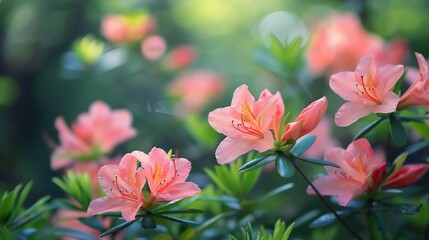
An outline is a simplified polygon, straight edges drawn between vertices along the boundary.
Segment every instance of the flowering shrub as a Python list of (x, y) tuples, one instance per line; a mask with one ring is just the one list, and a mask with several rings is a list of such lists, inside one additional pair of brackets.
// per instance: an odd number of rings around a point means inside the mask
[[(55, 175), (51, 181), (59, 193), (32, 201), (31, 188), (37, 181), (17, 185), (12, 191), (2, 191), (0, 201), (0, 239), (234, 239), (413, 239), (429, 238), (427, 173), (429, 169), (429, 83), (427, 53), (415, 52), (408, 63), (406, 59), (412, 46), (400, 37), (389, 42), (367, 28), (353, 12), (334, 14), (311, 25), (311, 16), (303, 14), (303, 22), (295, 14), (278, 12), (267, 17), (260, 26), (264, 45), (256, 49), (253, 60), (259, 64), (258, 76), (245, 82), (237, 82), (237, 75), (224, 74), (223, 70), (243, 71), (232, 53), (222, 55), (226, 64), (218, 68), (209, 59), (205, 43), (200, 45), (179, 26), (185, 18), (162, 2), (149, 4), (146, 10), (133, 9), (127, 13), (103, 12), (96, 22), (103, 38), (98, 40), (94, 33), (75, 40), (62, 58), (60, 76), (69, 80), (60, 83), (66, 85), (75, 80), (84, 86), (60, 97), (74, 99), (80, 111), (90, 110), (79, 114), (69, 127), (66, 121), (68, 112), (61, 113), (54, 107), (56, 119), (49, 123), (56, 131), (58, 144), (43, 131), (44, 140), (51, 149), (50, 169)], [(169, 21), (167, 13), (176, 14), (181, 21)], [(276, 24), (290, 28), (284, 35)], [(214, 3), (204, 2), (209, 7), (220, 7)]]

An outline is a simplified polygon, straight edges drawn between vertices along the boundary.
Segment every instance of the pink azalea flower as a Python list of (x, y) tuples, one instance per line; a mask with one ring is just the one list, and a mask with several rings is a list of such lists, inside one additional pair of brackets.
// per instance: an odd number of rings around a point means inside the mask
[[(325, 155), (325, 160), (336, 164), (341, 167), (338, 168), (327, 166), (325, 168), (328, 174), (315, 180), (313, 184), (320, 192), (322, 195), (337, 196), (337, 200), (340, 205), (345, 206), (355, 197), (363, 193), (370, 188), (369, 182), (373, 180), (371, 177), (371, 172), (375, 169), (385, 164), (385, 160), (375, 155), (369, 143), (366, 139), (358, 139), (350, 144), (346, 149), (338, 148), (333, 148), (327, 151)], [(310, 186), (306, 189), (308, 194), (315, 194), (314, 190)]]
[(348, 102), (342, 105), (335, 115), (335, 123), (340, 127), (348, 126), (363, 117), (371, 113), (388, 113), (395, 112), (399, 98), (392, 90), (395, 84), (399, 79), (403, 72), (403, 65), (385, 65), (377, 69), (373, 56), (365, 56), (360, 61), (356, 68), (355, 72), (342, 72), (331, 75), (329, 85), (333, 91)]
[(333, 15), (329, 20), (321, 23), (316, 27), (309, 45), (306, 56), (310, 70), (313, 74), (318, 75), (328, 70), (331, 72), (345, 71), (353, 69), (362, 57), (373, 53), (378, 63), (385, 63), (396, 64), (401, 62), (407, 54), (407, 45), (402, 41), (395, 40), (390, 47), (381, 38), (373, 34), (368, 33), (362, 26), (358, 17), (354, 14), (350, 13), (345, 14)]
[(333, 137), (331, 132), (332, 128), (332, 127), (331, 123), (329, 119), (325, 117), (323, 117), (319, 124), (318, 124), (316, 128), (309, 133), (310, 135), (314, 135), (317, 137), (313, 145), (307, 150), (302, 154), (302, 156), (310, 158), (323, 158), (324, 155), (327, 150), (334, 147), (339, 146), (339, 142)]
[(126, 43), (133, 42), (141, 40), (151, 32), (152, 32), (156, 25), (155, 20), (152, 16), (144, 13), (139, 14), (125, 15), (117, 15), (111, 14), (105, 17), (102, 22), (102, 33), (106, 39), (113, 43)]
[(415, 53), (419, 66), (419, 72), (416, 74), (412, 69), (407, 73), (407, 77), (413, 81), (411, 85), (405, 93), (401, 97), (398, 104), (398, 109), (403, 109), (409, 106), (417, 105), (421, 105), (429, 108), (429, 80), (428, 67), (428, 63), (425, 59), (421, 53)]
[(141, 168), (137, 168), (137, 158), (131, 154), (125, 154), (118, 165), (104, 165), (99, 171), (98, 176), (101, 187), (106, 195), (106, 196), (91, 201), (87, 211), (88, 216), (91, 216), (107, 212), (114, 212), (118, 211), (122, 212), (123, 218), (127, 221), (133, 220), (143, 204), (144, 198), (142, 191), (146, 181), (144, 170)]
[(147, 38), (142, 42), (141, 47), (141, 52), (142, 54), (147, 60), (154, 61), (160, 58), (165, 51), (166, 51), (167, 45), (166, 41), (161, 36), (157, 35), (152, 35)]
[[(339, 204), (346, 207), (350, 201), (357, 196), (365, 192), (380, 189), (403, 187), (407, 186), (415, 182), (423, 176), (429, 169), (429, 164), (414, 164), (404, 166), (396, 170), (388, 176), (386, 176), (387, 168), (384, 157), (375, 154), (367, 139), (358, 139), (350, 144), (347, 149), (337, 148), (333, 148), (328, 150), (325, 155), (325, 160), (337, 164), (341, 168), (326, 166), (325, 168), (328, 174), (317, 179), (312, 183), (322, 195), (332, 196), (336, 196)], [(316, 194), (310, 186), (306, 189), (308, 194)]]
[(274, 135), (274, 139), (278, 139), (281, 137), (279, 132), (280, 128), (280, 126), (284, 117), (284, 115), (285, 109), (283, 100), (281, 95), (280, 92), (276, 92), (274, 95), (268, 90), (266, 89), (260, 94), (259, 99), (269, 98), (274, 97), (276, 103), (275, 110), (273, 117), (272, 116), (272, 121), (269, 128), (273, 131)]
[(167, 60), (167, 64), (169, 68), (174, 69), (180, 69), (185, 67), (188, 66), (193, 63), (196, 57), (196, 52), (195, 48), (191, 45), (180, 45), (171, 51), (168, 56)]
[(191, 165), (190, 161), (184, 158), (172, 158), (171, 160), (164, 150), (158, 148), (154, 148), (147, 154), (139, 151), (135, 151), (131, 154), (140, 161), (150, 189), (151, 193), (149, 200), (145, 202), (144, 207), (147, 207), (158, 202), (167, 201), (172, 201), (195, 195), (201, 191), (199, 187), (194, 182), (184, 182), (189, 175), (191, 169)]
[(55, 170), (69, 166), (76, 160), (93, 160), (111, 151), (118, 144), (136, 135), (136, 130), (131, 127), (132, 117), (128, 110), (111, 110), (109, 106), (99, 100), (90, 105), (89, 113), (79, 115), (76, 123), (72, 125), (72, 132), (67, 126), (63, 118), (59, 116), (55, 122), (56, 127), (59, 133), (60, 145), (55, 149), (51, 159), (51, 168)]
[(276, 110), (277, 99), (273, 96), (268, 97), (264, 97), (256, 101), (249, 91), (247, 85), (242, 85), (235, 90), (230, 107), (219, 108), (209, 113), (208, 120), (210, 125), (218, 132), (227, 136), (219, 145), (215, 152), (216, 158), (219, 164), (225, 164), (234, 161), (240, 156), (252, 150), (256, 150), (260, 152), (266, 151), (274, 147), (274, 140), (270, 128), (271, 123)]
[(191, 113), (198, 113), (213, 99), (221, 94), (224, 89), (224, 80), (221, 76), (214, 72), (206, 70), (200, 70), (196, 71), (190, 71), (183, 74), (174, 80), (168, 88), (167, 91), (169, 95), (179, 97), (179, 102), (176, 108), (177, 114), (182, 117), (189, 115)]
[(296, 140), (314, 130), (321, 120), (325, 114), (327, 107), (327, 101), (326, 97), (323, 97), (313, 102), (301, 111), (301, 112), (294, 122), (291, 122), (286, 125), (285, 131), (282, 138), (282, 141), (286, 142), (290, 140)]

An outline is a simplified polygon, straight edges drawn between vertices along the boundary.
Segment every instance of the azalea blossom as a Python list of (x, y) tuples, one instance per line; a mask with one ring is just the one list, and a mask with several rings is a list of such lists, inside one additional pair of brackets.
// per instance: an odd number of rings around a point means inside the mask
[(401, 97), (398, 104), (398, 109), (403, 109), (409, 106), (418, 105), (424, 106), (429, 109), (429, 83), (428, 64), (423, 55), (419, 53), (415, 53), (419, 66), (419, 72), (414, 71), (414, 69), (410, 69), (407, 74), (407, 78), (411, 80), (412, 82), (411, 86), (407, 90)]
[(321, 120), (325, 114), (327, 107), (327, 101), (326, 97), (323, 97), (313, 102), (301, 111), (301, 112), (295, 121), (291, 122), (286, 125), (284, 134), (281, 141), (286, 142), (290, 140), (296, 140), (301, 137), (309, 133), (314, 130)]
[(349, 12), (344, 14), (337, 14), (330, 17), (327, 21), (323, 21), (316, 26), (306, 55), (310, 71), (316, 75), (320, 74), (328, 70), (331, 72), (345, 71), (353, 69), (362, 57), (366, 55), (373, 54), (379, 64), (396, 64), (401, 62), (406, 55), (408, 49), (407, 44), (403, 41), (396, 39), (390, 44), (386, 44), (379, 36), (367, 32), (362, 25), (357, 15)]
[(104, 165), (99, 171), (98, 176), (100, 185), (106, 195), (105, 197), (98, 198), (92, 201), (89, 206), (87, 212), (88, 216), (91, 216), (107, 212), (114, 212), (118, 211), (122, 212), (123, 218), (127, 221), (133, 220), (143, 204), (144, 197), (142, 190), (145, 184), (146, 180), (145, 174), (142, 168), (137, 168), (137, 158), (131, 154), (125, 154), (118, 165)]
[(192, 113), (198, 113), (212, 100), (223, 93), (225, 86), (225, 82), (222, 76), (214, 72), (207, 70), (196, 70), (194, 71), (188, 71), (182, 74), (170, 84), (167, 90), (167, 94), (179, 98), (179, 101), (176, 106), (175, 111), (179, 116), (184, 117)]
[(54, 123), (59, 133), (60, 145), (56, 147), (51, 158), (51, 168), (55, 170), (69, 166), (76, 160), (87, 161), (94, 160), (104, 155), (112, 150), (118, 144), (136, 135), (136, 130), (131, 127), (132, 117), (129, 111), (123, 109), (117, 110), (111, 110), (108, 105), (101, 101), (97, 101), (90, 105), (89, 113), (84, 113), (78, 116), (77, 122), (72, 125), (72, 131), (68, 128), (63, 117), (58, 117)]
[(191, 45), (186, 45), (181, 45), (175, 48), (168, 54), (167, 61), (167, 66), (171, 69), (175, 70), (176, 69), (181, 69), (186, 67), (193, 63), (196, 57), (196, 49)]
[[(325, 155), (325, 160), (337, 164), (340, 168), (326, 166), (327, 175), (316, 179), (313, 184), (322, 195), (332, 196), (336, 196), (339, 204), (346, 207), (350, 201), (357, 196), (365, 192), (380, 189), (384, 189), (407, 186), (413, 183), (422, 177), (429, 169), (429, 164), (412, 164), (400, 167), (387, 176), (387, 166), (384, 157), (375, 154), (367, 139), (358, 139), (350, 144), (346, 150), (338, 147), (328, 150)], [(307, 194), (316, 194), (310, 185), (307, 189)]]
[(170, 158), (165, 151), (159, 148), (154, 148), (147, 154), (140, 151), (135, 151), (131, 154), (140, 161), (150, 190), (150, 198), (144, 203), (144, 207), (147, 207), (158, 202), (178, 200), (187, 197), (193, 196), (201, 191), (199, 187), (194, 182), (184, 182), (189, 175), (191, 168), (191, 162), (184, 158)]
[(373, 55), (369, 55), (362, 58), (356, 68), (355, 72), (341, 72), (332, 75), (329, 82), (331, 89), (337, 94), (348, 102), (342, 105), (335, 115), (335, 123), (339, 126), (344, 127), (350, 125), (359, 119), (371, 113), (390, 113), (395, 112), (400, 97), (392, 91), (395, 84), (400, 78), (403, 72), (403, 65), (387, 65), (377, 68)]
[(102, 22), (102, 33), (106, 39), (113, 43), (126, 43), (133, 42), (141, 40), (154, 30), (156, 24), (155, 20), (150, 14), (144, 13), (135, 13), (128, 15), (122, 15), (110, 14), (105, 17)]
[(234, 161), (240, 156), (252, 150), (256, 150), (260, 152), (266, 151), (274, 147), (274, 140), (270, 128), (273, 117), (276, 111), (277, 98), (273, 96), (263, 97), (256, 101), (252, 94), (249, 91), (247, 85), (242, 85), (235, 90), (232, 99), (231, 106), (223, 108), (219, 108), (209, 113), (208, 120), (210, 125), (218, 132), (227, 136), (219, 145), (215, 152), (216, 158), (219, 164), (225, 164)]

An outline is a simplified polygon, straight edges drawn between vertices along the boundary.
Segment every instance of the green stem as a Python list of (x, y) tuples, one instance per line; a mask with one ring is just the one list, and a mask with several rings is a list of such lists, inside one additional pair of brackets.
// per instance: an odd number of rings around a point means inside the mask
[[(363, 238), (352, 228), (338, 215), (336, 211), (327, 201), (321, 194), (302, 170), (296, 163), (296, 159), (293, 157), (291, 161), (295, 168), (301, 175), (315, 192), (316, 194), (322, 202), (330, 211), (343, 226), (353, 235), (358, 239), (363, 240)], [(284, 156), (285, 156), (283, 152), (282, 154)]]
[(374, 211), (373, 207), (373, 203), (370, 199), (367, 205), (368, 207), (367, 216), (371, 238), (373, 240), (382, 240), (386, 239), (382, 225), (383, 225), (381, 220), (378, 214)]

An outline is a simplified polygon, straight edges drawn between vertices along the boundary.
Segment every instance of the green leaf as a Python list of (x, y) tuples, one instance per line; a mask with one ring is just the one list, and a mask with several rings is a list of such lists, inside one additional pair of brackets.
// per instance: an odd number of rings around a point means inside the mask
[(100, 238), (108, 235), (111, 234), (115, 233), (121, 230), (126, 228), (131, 225), (135, 222), (141, 218), (142, 217), (136, 217), (135, 219), (127, 222), (124, 222), (120, 224), (115, 226), (104, 232), (100, 235)]
[(302, 137), (301, 137), (292, 148), (290, 151), (293, 155), (298, 156), (299, 156), (303, 153), (309, 148), (310, 148), (313, 143), (315, 142), (316, 138), (316, 136), (314, 135), (306, 135)]
[(383, 222), (381, 218), (377, 212), (371, 210), (368, 218), (369, 222), (370, 230), (372, 239), (375, 240), (381, 240), (386, 239), (384, 232), (384, 226)]
[(162, 214), (179, 214), (196, 213), (202, 213), (205, 211), (198, 209), (184, 209), (182, 210), (173, 210), (161, 212), (152, 213), (153, 215)]
[(394, 171), (399, 170), (397, 169), (401, 168), (405, 161), (408, 156), (408, 152), (404, 152), (398, 156), (394, 161), (393, 163), (394, 169)]
[(240, 172), (242, 172), (256, 168), (267, 164), (275, 160), (275, 156), (263, 156), (258, 158), (257, 158), (250, 161), (242, 165), (239, 169)]
[(424, 149), (427, 149), (429, 146), (429, 141), (421, 141), (419, 142), (418, 142), (414, 144), (407, 147), (406, 149), (409, 154), (412, 154)]
[(259, 201), (263, 201), (282, 192), (292, 188), (294, 185), (293, 183), (290, 183), (283, 185), (272, 190), (260, 198)]
[(219, 188), (224, 192), (229, 195), (234, 195), (234, 193), (225, 185), (224, 181), (220, 179), (220, 176), (217, 176), (212, 170), (208, 169), (204, 169), (205, 172), (209, 177), (216, 185)]
[(352, 141), (354, 141), (365, 136), (366, 135), (375, 128), (378, 124), (382, 122), (385, 118), (381, 117), (379, 117), (379, 118), (375, 120), (369, 124), (356, 134)]
[(405, 128), (399, 120), (393, 115), (391, 115), (389, 119), (390, 119), (390, 133), (394, 142), (399, 146), (404, 146), (407, 140), (407, 133)]
[(295, 171), (293, 164), (287, 159), (280, 156), (278, 156), (275, 161), (275, 165), (278, 172), (280, 176), (285, 177), (291, 177), (294, 175)]
[(197, 225), (199, 223), (191, 220), (183, 219), (179, 218), (166, 215), (161, 214), (159, 215), (155, 215), (155, 217), (158, 217), (168, 219), (168, 220), (177, 222), (182, 223)]
[(50, 198), (50, 196), (46, 196), (40, 199), (29, 208), (19, 215), (19, 217), (15, 218), (11, 224), (10, 225), (10, 229), (17, 229), (26, 224), (33, 221), (37, 221), (41, 215), (48, 213), (52, 208), (53, 207), (46, 207), (44, 206)]
[(323, 160), (308, 158), (301, 157), (297, 156), (295, 156), (297, 159), (313, 164), (325, 166), (329, 166), (333, 167), (340, 168), (337, 164), (327, 161)]
[(422, 207), (422, 205), (406, 204), (382, 204), (387, 206), (396, 212), (406, 215), (414, 215), (420, 212)]
[[(310, 223), (309, 227), (314, 228), (318, 228), (327, 226), (331, 224), (337, 220), (334, 214), (332, 213), (327, 213), (323, 215), (314, 220), (314, 221)], [(340, 216), (346, 216), (351, 215), (349, 214), (359, 211), (356, 209), (351, 209), (353, 210), (336, 211), (336, 213)]]
[(393, 91), (395, 94), (400, 95), (401, 88), (403, 84), (405, 77), (407, 74), (407, 70), (405, 70), (398, 81), (396, 82), (394, 86)]
[(104, 232), (106, 230), (105, 228), (98, 218), (86, 218), (80, 217), (82, 218), (78, 218), (79, 221), (85, 225), (91, 228), (98, 230), (100, 232)]
[(202, 233), (206, 230), (208, 229), (214, 224), (218, 221), (227, 216), (228, 216), (229, 213), (227, 212), (223, 212), (220, 214), (216, 215), (213, 217), (205, 221), (200, 225), (196, 228), (196, 231), (195, 236), (197, 236)]
[(32, 181), (28, 182), (30, 183), (27, 183), (19, 195), (19, 197), (16, 203), (15, 204), (14, 208), (11, 214), (11, 218), (13, 219), (16, 215), (17, 217), (18, 212), (22, 210), (20, 209), (23, 209), (23, 204), (27, 197), (30, 190), (32, 186)]
[(289, 237), (295, 225), (295, 222), (291, 223), (293, 224), (290, 224), (286, 230), (283, 235), (282, 240), (286, 240), (290, 238)]
[(148, 215), (144, 215), (141, 222), (141, 227), (145, 229), (156, 229), (157, 225), (155, 219), (154, 220), (154, 215), (150, 214), (146, 214)]

